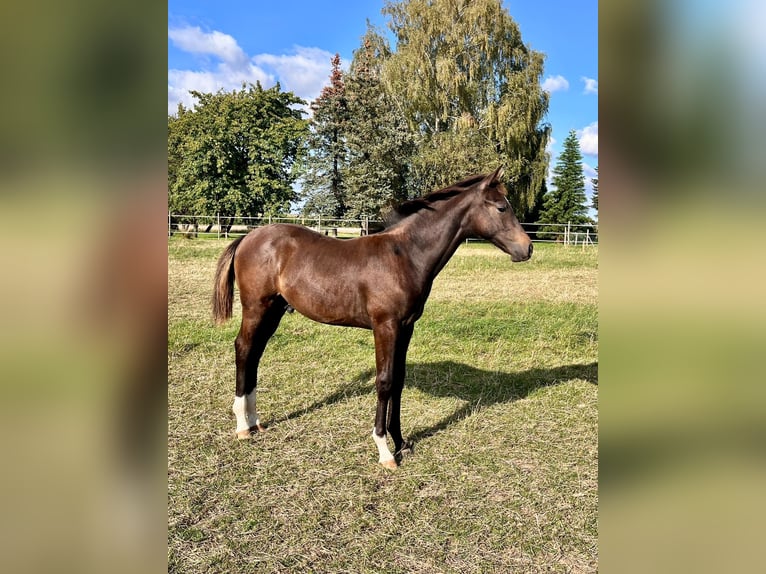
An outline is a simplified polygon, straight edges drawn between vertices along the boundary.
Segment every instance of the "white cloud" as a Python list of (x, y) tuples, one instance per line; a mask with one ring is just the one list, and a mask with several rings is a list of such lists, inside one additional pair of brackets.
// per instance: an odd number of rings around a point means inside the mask
[(205, 93), (214, 93), (222, 89), (226, 91), (233, 91), (241, 88), (243, 84), (260, 82), (265, 88), (275, 83), (274, 77), (254, 66), (249, 66), (237, 69), (232, 69), (228, 66), (222, 64), (214, 71), (168, 70), (168, 114), (175, 113), (177, 109), (178, 103), (183, 103), (186, 108), (194, 107), (195, 101), (189, 92), (193, 90)]
[(586, 77), (581, 77), (581, 79), (585, 85), (583, 93), (586, 94), (593, 94), (598, 95), (598, 80)]
[(569, 83), (564, 77), (560, 75), (547, 77), (541, 86), (543, 90), (552, 93), (558, 91), (566, 91), (569, 87)]
[(310, 102), (319, 95), (324, 85), (328, 83), (331, 66), (330, 61), (334, 54), (318, 48), (294, 46), (295, 55), (283, 55), (261, 54), (252, 57), (253, 63), (274, 70), (280, 82), (283, 89), (293, 92), (300, 97)]
[(169, 29), (168, 36), (179, 49), (189, 53), (207, 54), (216, 56), (223, 61), (236, 66), (246, 66), (248, 58), (232, 36), (216, 31), (205, 33), (198, 27), (186, 27), (184, 28)]
[(579, 145), (582, 153), (592, 156), (598, 156), (598, 121), (596, 121), (582, 129), (577, 131)]
[(213, 65), (209, 60), (201, 61), (197, 70), (168, 69), (168, 114), (175, 113), (179, 102), (190, 108), (195, 104), (189, 90), (211, 93), (221, 90), (230, 91), (241, 88), (242, 84), (260, 82), (264, 88), (272, 87), (278, 80), (283, 90), (290, 91), (309, 102), (318, 96), (323, 86), (329, 82), (331, 53), (321, 49), (295, 46), (292, 54), (259, 54), (252, 57), (248, 56), (233, 37), (218, 31), (204, 32), (198, 27), (168, 29), (168, 37), (178, 49), (188, 53), (211, 56), (219, 62)]

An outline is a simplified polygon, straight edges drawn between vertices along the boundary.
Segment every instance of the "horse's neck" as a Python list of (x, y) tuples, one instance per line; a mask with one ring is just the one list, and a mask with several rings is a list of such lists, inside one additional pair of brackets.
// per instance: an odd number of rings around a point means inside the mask
[(463, 220), (468, 208), (466, 198), (456, 198), (451, 205), (442, 205), (438, 211), (422, 211), (413, 217), (407, 230), (407, 234), (412, 245), (411, 254), (413, 261), (423, 274), (423, 279), (430, 283), (447, 263), (466, 236), (464, 231)]

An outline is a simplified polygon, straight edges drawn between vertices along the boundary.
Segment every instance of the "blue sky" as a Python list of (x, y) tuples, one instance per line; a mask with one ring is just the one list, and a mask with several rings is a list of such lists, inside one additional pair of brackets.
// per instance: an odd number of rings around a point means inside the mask
[[(282, 87), (309, 101), (316, 97), (329, 78), (330, 58), (336, 51), (347, 66), (365, 31), (367, 20), (386, 33), (386, 19), (381, 13), (384, 0), (353, 0), (334, 2), (319, 0), (285, 0), (278, 2), (259, 0), (168, 0), (168, 111), (173, 112), (180, 100), (189, 105), (188, 89), (210, 92), (239, 88), (243, 82), (260, 81), (265, 88), (279, 81)], [(598, 0), (539, 0), (505, 1), (504, 5), (519, 25), (524, 43), (546, 55), (543, 87), (551, 93), (549, 112), (546, 121), (552, 125), (553, 141), (550, 147), (553, 168), (563, 141), (571, 129), (577, 130), (583, 154), (588, 196), (594, 167), (598, 165)]]

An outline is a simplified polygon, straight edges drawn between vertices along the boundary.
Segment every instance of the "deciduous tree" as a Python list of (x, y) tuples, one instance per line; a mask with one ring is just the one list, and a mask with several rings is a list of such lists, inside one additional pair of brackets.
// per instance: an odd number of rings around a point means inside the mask
[(198, 101), (194, 109), (186, 109), (180, 104), (176, 116), (168, 116), (168, 169), (169, 207), (171, 211), (199, 215), (256, 216), (286, 211), (295, 195), (292, 186), (295, 176), (292, 169), (304, 144), (307, 126), (296, 105), (306, 103), (291, 92), (282, 92), (279, 84), (267, 90), (258, 85), (243, 86), (240, 91), (211, 93), (191, 92)]
[(402, 111), (416, 140), (417, 150), (412, 163), (413, 185), (422, 191), (448, 184), (469, 174), (493, 169), (500, 164), (505, 166), (506, 180), (520, 214), (533, 207), (536, 195), (544, 181), (548, 160), (546, 152), (550, 129), (543, 121), (548, 107), (548, 95), (540, 86), (544, 56), (524, 45), (518, 26), (499, 0), (389, 0), (382, 11), (390, 17), (389, 26), (397, 38), (396, 52), (387, 60), (383, 69), (383, 83)]

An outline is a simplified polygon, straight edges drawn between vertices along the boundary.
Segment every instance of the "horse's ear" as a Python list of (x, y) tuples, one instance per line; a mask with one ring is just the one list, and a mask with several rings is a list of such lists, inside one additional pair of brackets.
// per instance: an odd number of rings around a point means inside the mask
[(504, 173), (504, 168), (501, 164), (494, 172), (489, 175), (485, 177), (481, 184), (482, 190), (486, 190), (496, 183), (501, 183), (501, 179)]

